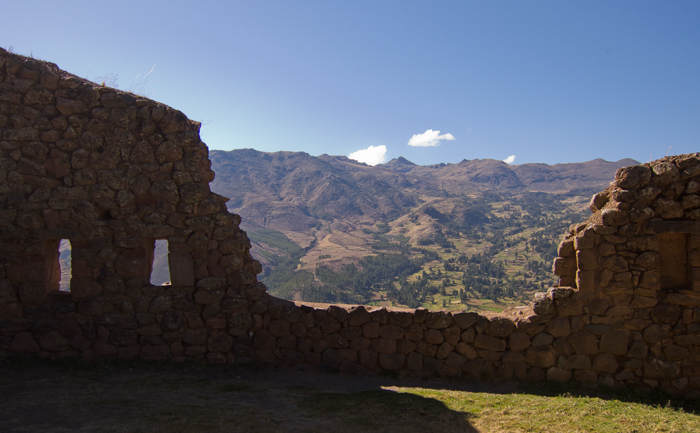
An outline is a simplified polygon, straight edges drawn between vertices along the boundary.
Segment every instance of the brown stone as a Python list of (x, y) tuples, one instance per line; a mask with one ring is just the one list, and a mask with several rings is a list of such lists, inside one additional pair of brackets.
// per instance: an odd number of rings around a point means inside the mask
[(455, 347), (451, 345), (447, 342), (443, 342), (438, 348), (437, 352), (436, 353), (436, 357), (439, 359), (444, 359), (451, 353), (454, 348)]
[(415, 341), (417, 341), (423, 338), (423, 330), (421, 326), (417, 324), (413, 323), (406, 328), (405, 333), (405, 337), (410, 340)]
[(598, 344), (595, 336), (589, 332), (582, 330), (571, 334), (568, 338), (569, 343), (571, 344), (577, 354), (582, 355), (591, 355), (595, 354), (599, 352), (598, 348)]
[(566, 317), (561, 317), (559, 318), (555, 318), (550, 321), (547, 326), (549, 333), (554, 337), (564, 337), (568, 336), (571, 332), (570, 320)]
[(565, 258), (559, 257), (554, 260), (552, 271), (555, 275), (560, 276), (571, 275), (575, 273), (576, 269), (576, 263), (575, 259), (571, 258)]
[(584, 384), (594, 384), (597, 380), (597, 373), (593, 371), (589, 370), (575, 370), (574, 373), (574, 379), (578, 382)]
[(399, 370), (404, 366), (406, 359), (404, 355), (396, 353), (392, 354), (388, 354), (380, 353), (379, 358), (379, 363), (382, 368), (386, 370)]
[(419, 341), (416, 345), (416, 351), (422, 354), (423, 355), (430, 357), (435, 357), (436, 354), (438, 349), (438, 345), (430, 344), (424, 341)]
[(380, 324), (377, 322), (367, 322), (369, 323), (365, 323), (362, 327), (363, 332), (363, 336), (370, 339), (378, 338), (380, 334), (379, 335), (380, 329)]
[(207, 339), (207, 349), (211, 352), (218, 352), (225, 353), (230, 351), (233, 345), (233, 339), (230, 335), (223, 333), (219, 333)]
[(485, 333), (495, 337), (502, 338), (509, 336), (516, 328), (515, 324), (510, 319), (506, 318), (497, 317), (490, 320), (486, 328)]
[(360, 365), (367, 369), (371, 371), (375, 371), (379, 367), (378, 360), (378, 353), (371, 349), (358, 352), (358, 357)]
[(609, 270), (613, 272), (624, 272), (628, 271), (629, 267), (628, 268), (628, 263), (622, 256), (618, 255), (612, 255), (614, 256), (609, 256), (601, 259), (601, 263), (602, 267)]
[(476, 313), (457, 313), (453, 315), (453, 318), (459, 327), (463, 330), (465, 330), (470, 327), (476, 323), (480, 316)]
[(551, 367), (555, 365), (556, 361), (554, 350), (550, 347), (544, 346), (540, 346), (536, 347), (531, 347), (526, 350), (526, 356), (529, 364), (534, 366), (543, 368), (547, 368)]
[(547, 370), (547, 381), (567, 382), (571, 379), (572, 373), (570, 370), (566, 370), (560, 369), (556, 367), (552, 367)]
[(598, 372), (613, 373), (618, 369), (618, 363), (616, 359), (613, 355), (600, 353), (593, 358), (592, 367), (593, 370)]
[(430, 329), (426, 331), (425, 331), (423, 335), (424, 340), (428, 343), (433, 344), (440, 344), (444, 341), (444, 337), (442, 333), (439, 331), (434, 329)]
[(353, 307), (349, 312), (347, 320), (348, 320), (348, 326), (361, 326), (370, 321), (370, 315), (367, 311), (364, 306), (359, 306), (357, 307)]
[(516, 331), (510, 334), (508, 346), (509, 346), (510, 350), (515, 351), (521, 351), (525, 349), (530, 346), (531, 342), (530, 337), (525, 333)]
[(429, 312), (425, 320), (425, 323), (428, 328), (435, 329), (443, 329), (448, 327), (454, 322), (451, 313), (445, 312), (439, 311), (441, 312)]
[(405, 333), (403, 328), (396, 325), (390, 325), (385, 325), (381, 326), (379, 333), (382, 338), (389, 339), (398, 340), (404, 337), (404, 333)]
[(474, 328), (470, 328), (461, 333), (461, 340), (467, 343), (473, 343), (474, 340), (476, 335), (476, 331)]
[(655, 379), (668, 378), (677, 377), (680, 373), (680, 368), (676, 364), (656, 358), (646, 358), (643, 365), (644, 375), (646, 378)]
[(615, 176), (615, 184), (621, 188), (631, 190), (638, 190), (643, 188), (648, 185), (651, 180), (652, 174), (651, 170), (644, 166), (638, 165), (636, 166), (631, 166), (622, 168), (618, 170)]
[(663, 351), (664, 354), (669, 361), (677, 361), (682, 360), (689, 356), (690, 352), (685, 348), (675, 345), (671, 345), (664, 348)]
[(474, 343), (474, 347), (492, 351), (504, 351), (506, 348), (506, 342), (504, 339), (498, 338), (483, 334), (478, 334), (475, 339)]
[(463, 342), (459, 342), (455, 347), (456, 351), (463, 356), (468, 359), (474, 359), (478, 357), (478, 355), (476, 351), (475, 351), (473, 347)]
[(442, 334), (447, 342), (454, 347), (460, 340), (461, 334), (461, 330), (459, 326), (453, 325), (452, 327), (446, 328), (442, 330)]
[(642, 333), (645, 340), (648, 344), (652, 345), (658, 342), (666, 339), (672, 336), (672, 333), (669, 326), (665, 325), (656, 324), (652, 324), (647, 327)]
[(411, 370), (415, 371), (419, 371), (423, 369), (423, 355), (417, 352), (413, 352), (408, 355), (406, 359), (407, 367)]
[(372, 347), (377, 353), (386, 354), (392, 354), (396, 352), (397, 344), (397, 340), (390, 339), (378, 338), (372, 342)]
[(617, 330), (610, 330), (601, 336), (600, 341), (600, 351), (609, 354), (624, 355), (626, 354), (629, 340), (629, 335), (627, 331)]
[(659, 304), (651, 310), (650, 316), (655, 323), (659, 323), (666, 324), (673, 326), (677, 322), (681, 315), (681, 309), (678, 305), (668, 304)]
[(14, 353), (26, 354), (35, 353), (40, 351), (40, 347), (38, 343), (34, 340), (30, 332), (18, 332), (14, 337), (10, 345), (9, 350)]
[(416, 343), (406, 339), (402, 339), (397, 342), (397, 352), (406, 355), (416, 350)]

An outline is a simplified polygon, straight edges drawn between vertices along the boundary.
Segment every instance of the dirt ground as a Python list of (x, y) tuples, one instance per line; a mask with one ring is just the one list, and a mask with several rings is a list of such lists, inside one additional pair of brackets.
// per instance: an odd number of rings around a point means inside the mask
[(435, 380), (404, 379), (381, 376), (363, 377), (314, 370), (305, 371), (276, 368), (234, 367), (198, 365), (145, 365), (131, 366), (104, 364), (95, 366), (75, 365), (52, 365), (46, 362), (10, 363), (0, 363), (0, 432), (7, 432), (214, 432), (323, 432), (394, 431), (403, 433), (432, 431), (455, 432), (475, 431), (466, 414), (452, 411), (439, 401), (414, 395), (395, 392), (392, 388), (415, 387), (441, 389), (488, 390), (492, 392), (512, 392), (516, 385), (483, 385)]

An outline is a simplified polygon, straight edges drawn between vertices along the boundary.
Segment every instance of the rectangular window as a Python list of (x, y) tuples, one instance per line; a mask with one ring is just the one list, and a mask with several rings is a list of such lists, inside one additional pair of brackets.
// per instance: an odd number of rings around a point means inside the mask
[(150, 279), (150, 283), (157, 286), (162, 285), (170, 285), (171, 278), (170, 273), (168, 256), (169, 252), (168, 241), (164, 239), (157, 239), (155, 242), (155, 247), (153, 257), (152, 269)]
[(70, 291), (70, 284), (72, 272), (71, 271), (71, 254), (72, 250), (70, 241), (67, 239), (62, 239), (59, 244), (59, 255), (58, 257), (60, 270), (59, 291)]

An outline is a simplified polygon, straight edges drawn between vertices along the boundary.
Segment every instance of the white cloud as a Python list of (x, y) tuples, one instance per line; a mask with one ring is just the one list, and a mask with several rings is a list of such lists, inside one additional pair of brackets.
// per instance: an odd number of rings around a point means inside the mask
[(386, 156), (387, 148), (383, 145), (378, 146), (370, 146), (366, 149), (359, 150), (348, 155), (349, 158), (366, 164), (372, 166), (386, 162)]
[(439, 145), (441, 140), (456, 140), (452, 134), (448, 133), (441, 135), (439, 130), (433, 131), (432, 129), (428, 129), (425, 133), (413, 135), (408, 142), (408, 146), (419, 147), (434, 147)]
[(516, 156), (515, 155), (511, 155), (502, 161), (508, 164), (512, 164), (515, 160)]

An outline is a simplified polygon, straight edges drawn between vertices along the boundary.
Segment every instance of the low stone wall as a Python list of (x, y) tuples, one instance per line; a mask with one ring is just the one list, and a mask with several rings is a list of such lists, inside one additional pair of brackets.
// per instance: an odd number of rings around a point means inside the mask
[[(693, 395), (700, 389), (700, 154), (681, 155), (619, 170), (613, 183), (590, 201), (593, 214), (587, 221), (571, 227), (553, 264), (561, 285), (537, 295), (530, 306), (491, 315), (446, 312), (367, 310), (364, 306), (313, 308), (270, 297), (256, 278), (261, 266), (249, 254), (250, 242), (238, 225), (241, 219), (225, 210), (226, 199), (208, 190), (212, 176), (207, 148), (198, 136), (199, 125), (168, 106), (78, 78), (48, 63), (0, 51), (0, 355), (27, 354), (54, 358), (69, 357), (161, 360), (310, 365), (365, 374), (388, 370), (408, 375), (463, 376), (481, 380), (547, 380), (661, 388)], [(168, 240), (172, 286), (152, 286), (150, 280), (155, 238)], [(72, 244), (72, 275), (69, 292), (59, 292), (58, 244), (64, 238)]]

